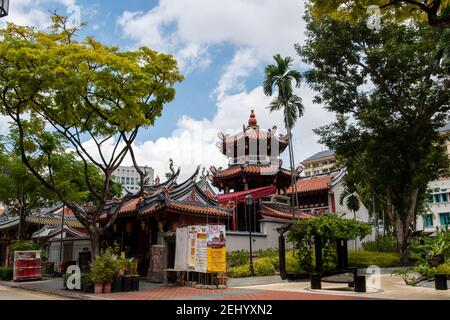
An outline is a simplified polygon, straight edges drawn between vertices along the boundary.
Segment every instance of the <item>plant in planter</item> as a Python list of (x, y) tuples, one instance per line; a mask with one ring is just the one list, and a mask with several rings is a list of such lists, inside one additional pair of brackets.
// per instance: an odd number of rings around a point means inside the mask
[(139, 291), (139, 275), (137, 271), (138, 262), (137, 260), (132, 258), (132, 259), (129, 260), (129, 266), (131, 277), (131, 287), (132, 291)]
[(112, 291), (115, 292), (121, 292), (122, 290), (122, 278), (125, 274), (127, 272), (128, 266), (127, 267), (128, 262), (125, 258), (118, 256), (116, 256), (115, 261), (115, 272), (113, 282)]
[(435, 275), (435, 288), (438, 290), (446, 290), (448, 289), (447, 284), (447, 280), (450, 275), (450, 262), (447, 262), (440, 265), (436, 268)]
[(111, 250), (106, 250), (105, 252), (98, 256), (96, 258), (91, 264), (91, 278), (94, 284), (95, 288), (95, 293), (107, 293), (111, 292), (111, 284), (116, 268), (116, 264), (113, 256)]

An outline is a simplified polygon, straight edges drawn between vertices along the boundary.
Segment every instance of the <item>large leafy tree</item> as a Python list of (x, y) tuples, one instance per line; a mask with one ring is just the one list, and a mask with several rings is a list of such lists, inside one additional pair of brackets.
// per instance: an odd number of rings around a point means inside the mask
[(419, 21), (426, 21), (429, 25), (439, 27), (446, 28), (450, 27), (450, 0), (360, 0), (356, 1), (350, 0), (312, 0), (309, 7), (310, 11), (316, 19), (327, 16), (348, 21), (358, 21), (361, 17), (366, 15), (368, 7), (375, 4), (379, 8), (384, 20), (393, 21), (402, 21), (412, 19)]
[[(78, 27), (68, 27), (66, 17), (54, 15), (52, 28), (46, 33), (30, 27), (23, 27), (9, 24), (0, 33), (0, 112), (9, 116), (18, 128), (19, 149), (23, 163), (43, 185), (56, 194), (61, 201), (72, 210), (80, 222), (87, 228), (91, 238), (94, 256), (99, 253), (99, 238), (116, 220), (119, 210), (126, 202), (140, 194), (129, 194), (118, 200), (112, 200), (112, 174), (126, 156), (130, 156), (141, 177), (141, 191), (146, 173), (140, 170), (134, 156), (132, 145), (140, 129), (152, 125), (161, 112), (164, 104), (173, 100), (175, 95), (174, 84), (184, 79), (178, 70), (176, 60), (170, 55), (158, 53), (144, 46), (136, 51), (122, 52), (116, 47), (107, 46), (90, 37), (78, 42), (77, 35)], [(53, 162), (58, 152), (48, 135), (42, 133), (42, 124), (60, 134), (83, 165), (82, 177), (92, 197), (92, 201), (84, 205), (67, 197), (54, 177)], [(91, 164), (103, 174), (101, 188), (96, 187), (89, 170)], [(33, 158), (39, 158), (46, 169), (40, 172)]]
[(296, 190), (296, 171), (293, 151), (292, 138), (292, 130), (299, 117), (303, 115), (304, 109), (301, 98), (293, 93), (294, 86), (298, 88), (301, 84), (301, 73), (291, 68), (293, 61), (291, 57), (282, 58), (278, 53), (274, 57), (276, 64), (271, 64), (265, 67), (265, 76), (263, 84), (263, 90), (266, 95), (271, 96), (274, 92), (274, 87), (277, 91), (277, 95), (272, 101), (268, 107), (271, 112), (282, 110), (284, 117), (284, 123), (288, 132), (289, 146), (289, 155), (291, 171), (292, 199), (291, 204), (294, 220), (294, 198), (295, 200), (295, 206), (298, 206), (298, 196)]
[(55, 195), (42, 185), (36, 177), (30, 173), (28, 169), (24, 166), (19, 155), (13, 152), (9, 152), (3, 145), (0, 145), (0, 179), (2, 182), (0, 185), (0, 202), (7, 207), (10, 214), (19, 216), (20, 221), (17, 236), (19, 240), (25, 239), (26, 235), (27, 225), (26, 217), (32, 212), (41, 208), (49, 206), (56, 200)]
[(442, 146), (442, 138), (436, 130), (447, 121), (450, 108), (449, 91), (450, 82), (449, 71), (449, 53), (445, 49), (445, 39), (440, 36), (443, 30), (417, 24), (399, 25), (392, 23), (383, 24), (383, 28), (378, 32), (367, 29), (364, 21), (350, 23), (325, 18), (318, 20), (308, 19), (308, 39), (306, 45), (297, 47), (298, 52), (305, 62), (313, 66), (306, 74), (307, 81), (318, 93), (315, 101), (324, 103), (327, 109), (336, 113), (337, 118), (335, 122), (316, 131), (321, 137), (321, 142), (334, 149), (340, 162), (348, 168), (347, 183), (363, 186), (388, 206), (387, 214), (394, 227), (399, 250), (405, 260), (408, 255), (408, 244), (414, 230), (415, 219), (422, 202), (428, 181), (435, 179), (447, 166)]
[[(11, 125), (9, 135), (0, 138), (0, 178), (2, 182), (0, 186), (0, 202), (7, 206), (10, 213), (19, 216), (20, 220), (17, 236), (19, 240), (25, 239), (28, 225), (26, 219), (32, 212), (52, 205), (59, 201), (57, 195), (44, 186), (34, 174), (23, 164), (20, 154), (17, 128)], [(44, 154), (38, 154), (31, 159), (35, 167), (44, 177), (51, 172), (53, 179), (66, 198), (71, 201), (83, 202), (94, 201), (83, 177), (84, 169), (84, 163), (78, 159), (73, 152), (66, 152), (63, 137), (55, 132), (48, 132), (42, 131), (41, 136), (46, 134), (47, 148), (51, 144), (53, 151), (51, 167), (51, 171), (47, 170), (46, 164), (48, 160)], [(88, 168), (90, 182), (98, 189), (101, 189), (103, 179), (100, 171), (90, 164)], [(121, 192), (121, 186), (115, 183), (111, 189), (112, 195), (118, 196)], [(35, 144), (28, 144), (27, 151), (31, 153), (36, 150)], [(45, 129), (41, 126), (41, 130)]]

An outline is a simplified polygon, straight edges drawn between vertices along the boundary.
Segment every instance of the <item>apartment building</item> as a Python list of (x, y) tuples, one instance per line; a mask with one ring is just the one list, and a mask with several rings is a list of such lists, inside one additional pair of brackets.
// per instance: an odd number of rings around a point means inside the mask
[(306, 159), (301, 163), (303, 166), (303, 172), (305, 176), (311, 176), (328, 173), (336, 169), (336, 158), (334, 154), (334, 151), (330, 150), (326, 150), (317, 153), (310, 157)]

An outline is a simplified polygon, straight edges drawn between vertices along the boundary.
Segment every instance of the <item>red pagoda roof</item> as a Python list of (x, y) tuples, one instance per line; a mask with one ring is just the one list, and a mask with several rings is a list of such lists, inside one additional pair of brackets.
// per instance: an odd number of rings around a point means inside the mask
[(279, 173), (287, 175), (291, 175), (289, 170), (268, 165), (248, 165), (246, 166), (240, 165), (225, 169), (221, 171), (215, 171), (211, 167), (211, 172), (213, 173), (214, 177), (219, 178), (230, 177), (245, 173), (249, 174), (260, 175), (275, 175)]
[[(328, 175), (320, 177), (303, 178), (297, 181), (296, 185), (297, 191), (297, 193), (308, 192), (313, 191), (328, 190), (330, 187), (330, 183), (332, 179), (332, 176)], [(289, 188), (287, 192), (288, 193), (292, 193), (292, 188)]]
[[(261, 205), (260, 212), (264, 219), (265, 218), (273, 217), (286, 220), (291, 220), (292, 218), (292, 213), (289, 209), (289, 211), (285, 211), (280, 209), (273, 208), (267, 205)], [(295, 210), (295, 214), (296, 218), (303, 219), (308, 219), (312, 217), (312, 215), (308, 214), (305, 213), (298, 210)]]
[(231, 215), (230, 211), (220, 206), (215, 198), (205, 192), (209, 190), (205, 188), (204, 183), (200, 184), (195, 181), (200, 169), (199, 166), (193, 176), (182, 183), (162, 184), (160, 188), (155, 188), (151, 193), (147, 193), (145, 196), (133, 199), (127, 202), (119, 211), (119, 215), (132, 215), (136, 214), (143, 215), (148, 215), (166, 209), (180, 213), (186, 213), (200, 215), (209, 215), (213, 216), (226, 217)]
[[(256, 116), (252, 109), (249, 119), (247, 128), (244, 124), (242, 131), (236, 134), (232, 135), (226, 135), (222, 133), (219, 133), (219, 138), (222, 140), (216, 144), (223, 154), (227, 155), (231, 153), (233, 147), (235, 143), (243, 139), (248, 138), (252, 140), (256, 140), (257, 139), (262, 140), (275, 139), (279, 144), (279, 153), (283, 152), (286, 148), (288, 144), (288, 135), (281, 135), (275, 136), (278, 127), (274, 126), (270, 129), (266, 130), (261, 130), (257, 124)], [(224, 144), (229, 146), (229, 150), (224, 149)]]

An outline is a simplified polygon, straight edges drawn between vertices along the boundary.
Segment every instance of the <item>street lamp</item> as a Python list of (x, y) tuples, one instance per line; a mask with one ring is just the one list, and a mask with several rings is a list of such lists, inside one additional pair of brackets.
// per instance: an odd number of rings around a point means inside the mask
[(8, 15), (9, 7), (9, 0), (0, 0), (0, 18)]
[(249, 244), (250, 264), (250, 272), (251, 276), (254, 276), (253, 260), (252, 253), (252, 217), (254, 200), (251, 194), (248, 194), (245, 198), (245, 202), (249, 209), (248, 208), (249, 216)]

